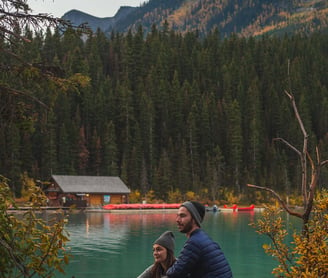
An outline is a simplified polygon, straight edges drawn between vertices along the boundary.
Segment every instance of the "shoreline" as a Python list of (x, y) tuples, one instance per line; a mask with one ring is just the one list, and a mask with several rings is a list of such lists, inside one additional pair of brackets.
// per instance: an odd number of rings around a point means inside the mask
[[(175, 212), (178, 210), (175, 208), (165, 208), (159, 209), (161, 208), (149, 209), (150, 208), (142, 209), (144, 208), (136, 209), (114, 209), (92, 208), (79, 208), (57, 207), (41, 207), (40, 209), (36, 209), (37, 212), (42, 213), (56, 213), (65, 211), (71, 213), (114, 213), (118, 214), (139, 213), (152, 213), (156, 212), (169, 213)], [(235, 211), (231, 209), (227, 209), (219, 207), (217, 212), (209, 211), (205, 211), (208, 213), (220, 213), (220, 212), (224, 213), (228, 212), (229, 213), (233, 212), (234, 213), (260, 212), (264, 210), (264, 207), (256, 207), (252, 210), (248, 211)], [(18, 213), (24, 213), (32, 209), (32, 207), (18, 207), (18, 209), (8, 209), (7, 212)]]

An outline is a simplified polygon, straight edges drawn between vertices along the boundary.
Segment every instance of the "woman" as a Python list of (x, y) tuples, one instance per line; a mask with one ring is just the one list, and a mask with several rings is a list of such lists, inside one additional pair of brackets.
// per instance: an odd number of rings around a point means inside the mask
[(158, 278), (165, 277), (166, 270), (176, 261), (174, 254), (175, 243), (175, 239), (174, 234), (170, 231), (166, 231), (154, 242), (153, 246), (153, 250), (154, 264), (150, 266), (141, 274), (136, 278)]

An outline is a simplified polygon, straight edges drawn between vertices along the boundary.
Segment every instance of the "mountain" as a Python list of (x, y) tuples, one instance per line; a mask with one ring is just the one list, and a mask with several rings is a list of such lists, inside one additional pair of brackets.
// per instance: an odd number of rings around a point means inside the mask
[(197, 31), (201, 34), (205, 34), (217, 27), (222, 36), (228, 36), (232, 33), (236, 33), (246, 37), (267, 34), (311, 33), (317, 31), (327, 32), (328, 28), (328, 0), (322, 0), (232, 0), (151, 0), (138, 7), (121, 7), (114, 17), (98, 18), (84, 13), (77, 10), (73, 10), (66, 13), (63, 18), (70, 21), (75, 24), (87, 22), (93, 31), (99, 28), (109, 35), (113, 30), (119, 32), (126, 32), (129, 30), (135, 30), (142, 24), (145, 33), (149, 32), (154, 24), (159, 28), (163, 26), (164, 22), (168, 23), (170, 28), (183, 33), (190, 31)]
[(116, 28), (116, 25), (117, 21), (123, 20), (132, 12), (136, 9), (135, 7), (123, 6), (118, 11), (114, 17), (109, 17), (101, 18), (93, 16), (75, 9), (71, 10), (63, 15), (62, 18), (69, 21), (75, 25), (79, 25), (87, 23), (87, 24), (90, 28), (92, 31), (96, 31), (98, 28), (105, 32), (109, 30), (112, 30)]

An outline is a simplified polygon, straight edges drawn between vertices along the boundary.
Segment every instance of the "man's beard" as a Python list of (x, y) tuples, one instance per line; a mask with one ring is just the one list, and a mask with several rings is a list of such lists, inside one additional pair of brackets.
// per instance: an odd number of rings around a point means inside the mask
[(191, 231), (193, 227), (193, 220), (190, 221), (183, 226), (183, 229), (180, 230), (181, 233), (187, 233)]

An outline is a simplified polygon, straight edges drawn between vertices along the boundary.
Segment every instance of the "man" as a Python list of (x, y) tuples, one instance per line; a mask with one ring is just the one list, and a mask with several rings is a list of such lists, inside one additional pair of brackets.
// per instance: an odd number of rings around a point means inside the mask
[(201, 227), (201, 223), (203, 220), (205, 213), (205, 207), (200, 203), (192, 201), (186, 201), (180, 207), (176, 219), (178, 229), (181, 233), (185, 233), (188, 238), (175, 263), (168, 270), (166, 274), (169, 278), (187, 277), (194, 278), (231, 278), (232, 274), (230, 266), (224, 254), (219, 245), (208, 236)]

